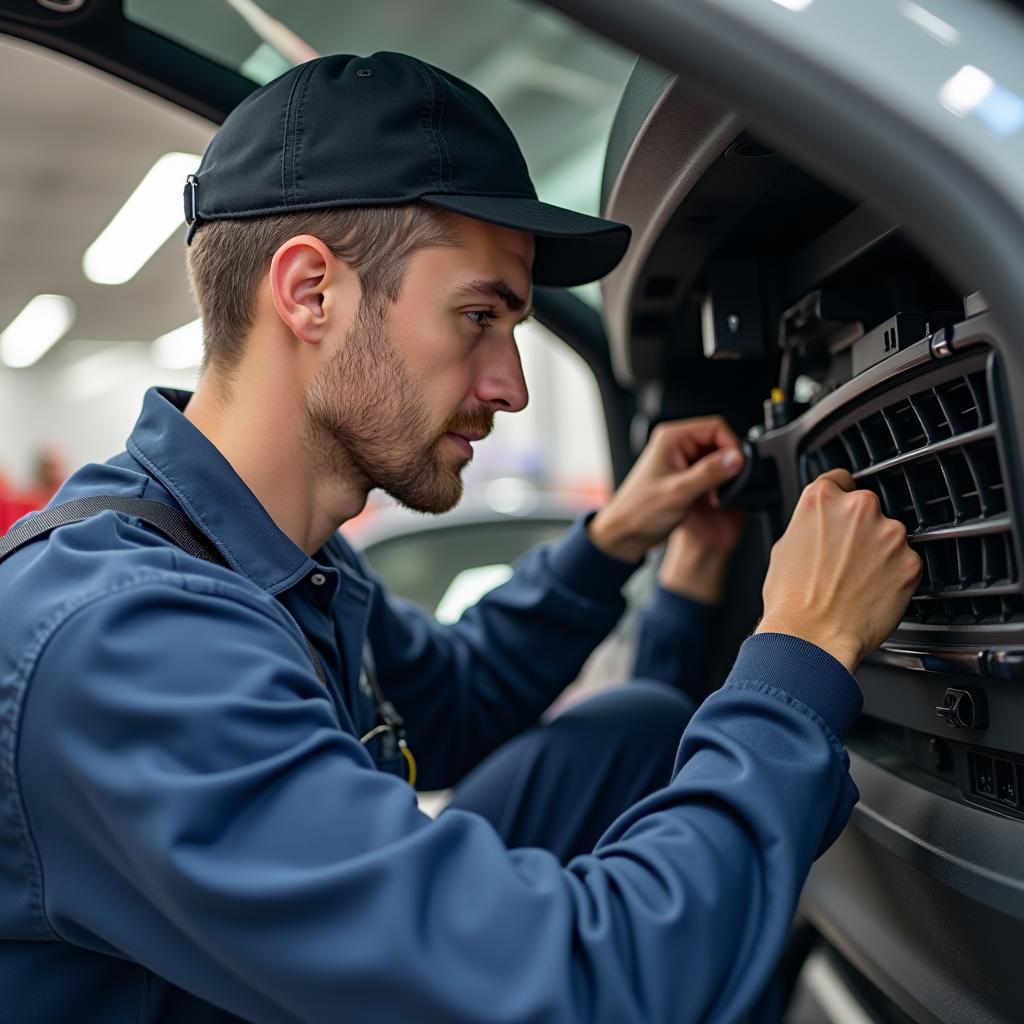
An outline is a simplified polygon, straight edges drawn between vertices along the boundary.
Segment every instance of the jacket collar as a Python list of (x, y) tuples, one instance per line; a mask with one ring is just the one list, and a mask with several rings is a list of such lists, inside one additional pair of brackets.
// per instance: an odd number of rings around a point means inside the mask
[(218, 449), (182, 414), (192, 395), (187, 391), (152, 387), (145, 395), (142, 411), (127, 442), (127, 450), (166, 488), (197, 527), (211, 540), (233, 569), (273, 595), (283, 591), (315, 570), (333, 573), (332, 568), (321, 566), (301, 550), (276, 524)]

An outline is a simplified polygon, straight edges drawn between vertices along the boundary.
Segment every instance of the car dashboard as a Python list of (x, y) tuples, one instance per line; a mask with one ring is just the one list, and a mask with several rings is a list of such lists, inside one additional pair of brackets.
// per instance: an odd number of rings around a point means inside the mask
[(606, 318), (617, 377), (637, 395), (636, 442), (660, 419), (722, 411), (745, 441), (749, 464), (724, 497), (750, 509), (751, 527), (733, 583), (732, 629), (724, 664), (753, 625), (768, 554), (806, 484), (822, 472), (841, 467), (877, 494), (885, 513), (903, 523), (925, 569), (900, 626), (858, 670), (865, 708), (847, 744), (861, 800), (843, 836), (815, 866), (802, 900), (801, 911), (830, 945), (910, 1020), (1024, 1020), (1024, 992), (1016, 976), (1015, 953), (1024, 937), (1024, 597), (1021, 519), (1021, 412), (1012, 401), (1024, 382), (1020, 354), (987, 305), (983, 281), (951, 281), (919, 251), (894, 217), (873, 208), (852, 182), (827, 185), (675, 76), (640, 61), (623, 98), (609, 147), (603, 190), (604, 214), (632, 224), (635, 239), (622, 265), (603, 283)]

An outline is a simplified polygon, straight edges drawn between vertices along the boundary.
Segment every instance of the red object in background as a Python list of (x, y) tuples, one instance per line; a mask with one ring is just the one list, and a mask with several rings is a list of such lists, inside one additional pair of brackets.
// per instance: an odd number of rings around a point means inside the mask
[(5, 534), (14, 523), (29, 513), (42, 508), (49, 499), (49, 495), (20, 492), (11, 492), (0, 490), (0, 535)]
[(31, 486), (20, 491), (12, 488), (6, 476), (0, 471), (0, 536), (6, 533), (14, 523), (29, 513), (43, 508), (58, 490), (67, 475), (64, 457), (59, 444), (49, 443), (41, 447), (36, 457)]

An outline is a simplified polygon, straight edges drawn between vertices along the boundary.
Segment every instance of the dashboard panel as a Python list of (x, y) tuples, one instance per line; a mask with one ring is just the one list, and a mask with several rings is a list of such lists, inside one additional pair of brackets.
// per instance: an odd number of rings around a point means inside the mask
[(923, 578), (897, 630), (857, 671), (865, 708), (848, 741), (853, 776), (862, 793), (848, 828), (812, 872), (800, 907), (829, 944), (914, 1021), (1024, 1021), (1024, 998), (1009, 954), (1024, 942), (1024, 578), (1021, 427), (1013, 383), (1024, 381), (1024, 362), (985, 303), (982, 281), (951, 281), (920, 252), (895, 217), (874, 208), (867, 197), (838, 192), (756, 136), (734, 113), (687, 94), (685, 82), (640, 62), (615, 125), (605, 173), (604, 215), (632, 223), (636, 239), (625, 261), (603, 284), (608, 328), (618, 379), (638, 395), (637, 446), (656, 421), (677, 416), (721, 411), (745, 440), (749, 465), (723, 498), (748, 507), (750, 527), (730, 582), (732, 629), (722, 659), (731, 663), (736, 643), (754, 626), (766, 557), (810, 479), (841, 466), (876, 494), (886, 514), (901, 521), (924, 564)]

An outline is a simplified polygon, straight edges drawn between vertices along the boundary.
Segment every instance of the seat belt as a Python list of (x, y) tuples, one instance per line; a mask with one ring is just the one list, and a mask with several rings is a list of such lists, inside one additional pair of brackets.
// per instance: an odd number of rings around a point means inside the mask
[[(59, 505), (46, 508), (0, 538), (0, 563), (20, 548), (62, 526), (80, 523), (103, 511), (111, 510), (132, 516), (153, 527), (187, 554), (230, 569), (228, 562), (180, 509), (152, 500), (111, 495), (95, 495), (84, 497)], [(409, 783), (414, 786), (416, 777), (416, 762), (405, 740), (404, 721), (380, 688), (371, 662), (364, 651), (364, 669), (375, 705), (376, 717), (382, 722), (359, 740), (364, 745), (377, 736), (391, 733), (407, 765)], [(326, 686), (327, 680), (320, 660), (310, 640), (296, 623), (319, 681)]]

